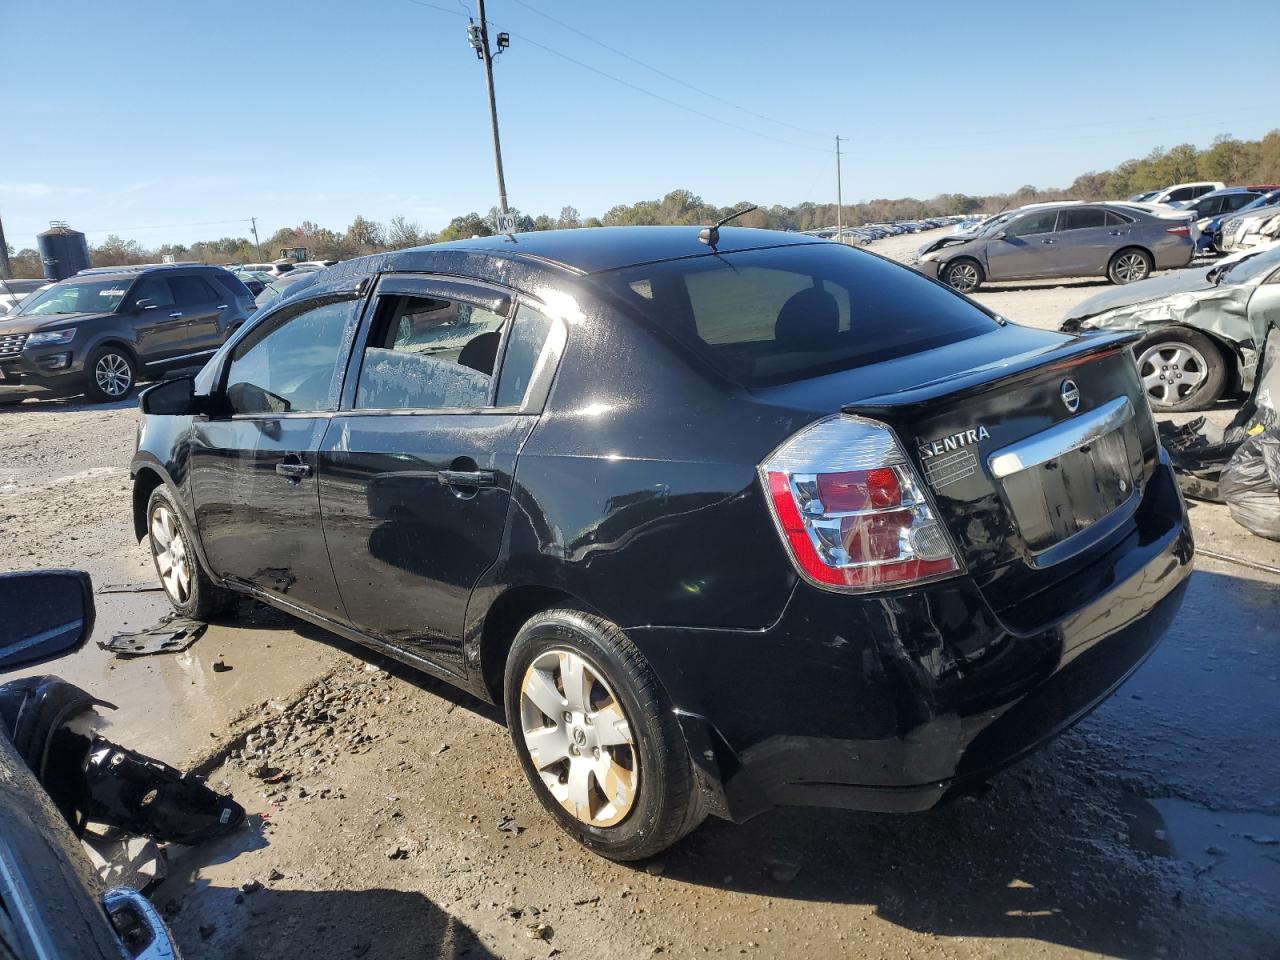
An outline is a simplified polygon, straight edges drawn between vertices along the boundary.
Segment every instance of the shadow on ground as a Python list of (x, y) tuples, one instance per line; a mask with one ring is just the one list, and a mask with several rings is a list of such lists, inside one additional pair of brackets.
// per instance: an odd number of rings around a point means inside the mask
[(185, 895), (205, 900), (201, 915), (216, 915), (218, 919), (202, 924), (196, 916), (186, 919), (181, 910), (169, 922), (187, 960), (261, 960), (274, 957), (361, 958), (368, 960), (455, 960), (484, 960), (493, 956), (471, 929), (420, 893), (388, 889), (338, 890), (290, 890), (267, 886), (252, 893), (197, 882)]

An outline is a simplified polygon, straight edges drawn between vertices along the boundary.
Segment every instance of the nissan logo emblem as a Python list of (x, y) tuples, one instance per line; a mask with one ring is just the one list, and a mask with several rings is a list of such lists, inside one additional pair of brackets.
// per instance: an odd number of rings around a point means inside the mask
[(1073, 380), (1068, 378), (1062, 381), (1060, 391), (1062, 401), (1069, 412), (1074, 413), (1078, 410), (1080, 403), (1080, 394), (1078, 386)]

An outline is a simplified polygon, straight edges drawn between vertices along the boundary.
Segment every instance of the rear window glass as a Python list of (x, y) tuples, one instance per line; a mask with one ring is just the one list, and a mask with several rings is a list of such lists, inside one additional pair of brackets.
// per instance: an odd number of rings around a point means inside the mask
[(905, 268), (841, 245), (824, 243), (688, 258), (603, 273), (595, 278), (730, 379), (745, 386), (764, 386), (798, 380), (912, 354), (989, 332), (997, 327), (996, 321), (965, 299)]
[(240, 277), (228, 271), (219, 271), (212, 275), (220, 285), (235, 297), (249, 298), (253, 296)]

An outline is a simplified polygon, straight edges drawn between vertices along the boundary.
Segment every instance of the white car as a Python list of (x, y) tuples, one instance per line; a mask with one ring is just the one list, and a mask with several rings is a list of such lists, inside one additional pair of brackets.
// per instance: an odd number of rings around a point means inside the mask
[(254, 263), (246, 264), (234, 269), (243, 271), (265, 273), (277, 278), (295, 269), (295, 262), (291, 260), (278, 260), (270, 263)]
[(1218, 190), (1225, 189), (1225, 184), (1221, 182), (1200, 181), (1175, 184), (1150, 194), (1141, 195), (1141, 202), (1165, 205), (1185, 201), (1194, 200), (1205, 194)]
[(0, 279), (0, 316), (12, 310), (26, 297), (45, 286), (50, 285), (50, 281), (43, 279), (20, 279), (6, 280)]

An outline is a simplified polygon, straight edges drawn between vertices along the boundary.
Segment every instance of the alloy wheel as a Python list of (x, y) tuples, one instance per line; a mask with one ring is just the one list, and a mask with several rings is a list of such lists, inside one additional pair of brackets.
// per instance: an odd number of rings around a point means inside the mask
[(94, 375), (97, 386), (108, 396), (113, 397), (124, 396), (132, 386), (133, 376), (127, 360), (117, 353), (108, 353), (99, 358), (94, 368)]
[(176, 604), (186, 603), (191, 594), (192, 570), (186, 544), (177, 519), (169, 508), (162, 503), (156, 505), (151, 515), (150, 528), (151, 547), (162, 584), (171, 601)]
[(1178, 341), (1169, 341), (1151, 345), (1138, 357), (1138, 367), (1144, 390), (1152, 404), (1162, 407), (1167, 407), (1185, 400), (1199, 389), (1208, 376), (1208, 366), (1205, 357), (1194, 347)]
[(1148, 273), (1148, 267), (1146, 259), (1142, 254), (1135, 252), (1130, 252), (1118, 257), (1115, 266), (1115, 274), (1121, 283), (1129, 283), (1144, 279)]
[(978, 268), (972, 263), (962, 262), (953, 265), (948, 269), (947, 282), (952, 288), (960, 292), (970, 292), (978, 286), (979, 282)]
[(554, 648), (539, 655), (528, 668), (521, 684), (520, 703), (521, 734), (534, 766), (548, 791), (569, 815), (589, 826), (608, 827), (620, 823), (635, 806), (640, 782), (639, 754), (628, 718), (601, 671), (575, 651)]

